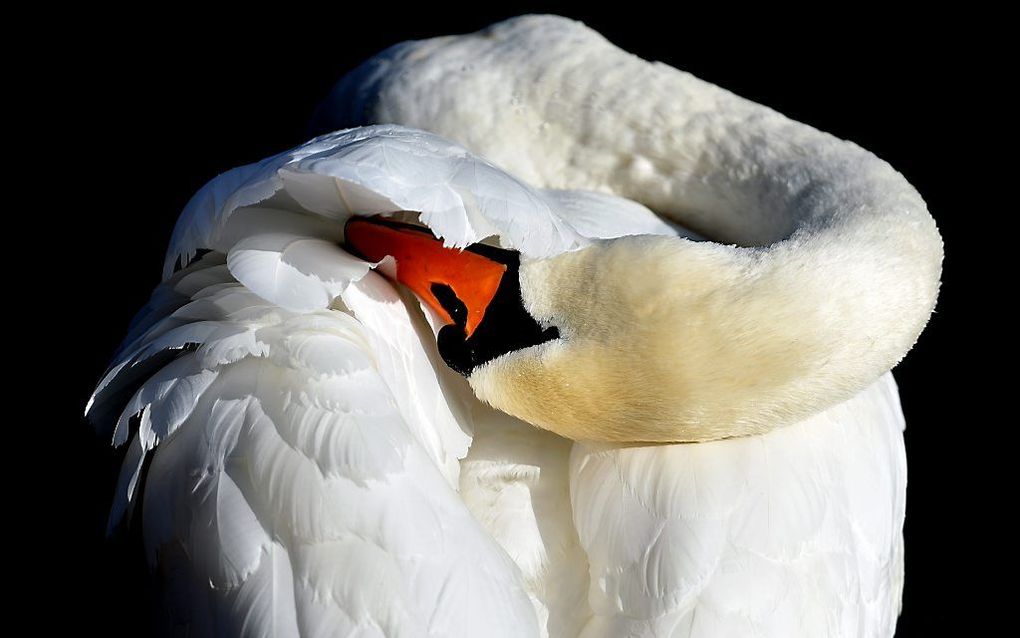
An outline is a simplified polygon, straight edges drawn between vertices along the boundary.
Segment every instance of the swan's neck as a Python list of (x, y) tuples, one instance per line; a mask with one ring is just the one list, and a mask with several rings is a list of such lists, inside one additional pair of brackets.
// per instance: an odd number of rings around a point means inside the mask
[(504, 22), (478, 34), (407, 44), (366, 64), (337, 88), (336, 104), (374, 105), (356, 113), (337, 107), (338, 123), (395, 122), (423, 128), (454, 139), (529, 183), (540, 187), (608, 192), (631, 199), (715, 240), (753, 248), (656, 238), (619, 240), (522, 268), (522, 290), (535, 315), (558, 324), (569, 338), (503, 357), (474, 372), (471, 381), (478, 394), (500, 408), (568, 436), (628, 440), (693, 440), (763, 431), (845, 399), (896, 363), (914, 342), (934, 306), (941, 266), (942, 242), (921, 198), (900, 174), (869, 152), (740, 98), (685, 73), (623, 52), (580, 23), (550, 17), (528, 17)]
[(766, 249), (739, 248), (667, 237), (627, 237), (522, 266), (521, 279), (526, 308), (539, 320), (559, 326), (564, 340), (513, 354), (471, 376), (472, 385), (479, 397), (520, 418), (574, 439), (629, 441), (699, 441), (761, 433), (795, 421), (848, 398), (895, 364), (914, 342), (927, 320), (937, 292), (937, 258), (923, 254), (931, 245), (902, 238), (893, 247), (858, 225), (846, 224), (801, 233)]

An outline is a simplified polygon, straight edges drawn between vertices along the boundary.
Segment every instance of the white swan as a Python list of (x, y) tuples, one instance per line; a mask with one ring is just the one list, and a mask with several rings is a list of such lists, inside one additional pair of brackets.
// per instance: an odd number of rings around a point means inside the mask
[[(145, 542), (173, 619), (194, 634), (297, 635), (342, 634), (531, 636), (892, 635), (902, 581), (902, 528), (905, 469), (897, 394), (888, 370), (912, 345), (934, 307), (942, 244), (921, 199), (899, 174), (873, 155), (669, 68), (629, 57), (577, 22), (529, 16), (501, 23), (480, 34), (405, 44), (385, 52), (340, 83), (324, 110), (345, 124), (396, 122), (441, 134), (386, 125), (341, 131), (215, 179), (188, 203), (168, 251), (166, 280), (137, 320), (88, 409), (96, 423), (110, 422), (115, 443), (131, 442), (112, 523), (141, 500)], [(520, 310), (539, 324), (524, 342), (436, 346), (435, 334), (460, 311), (450, 296), (419, 303), (340, 247), (349, 219), (411, 211), (451, 248), (492, 238), (519, 257)], [(373, 243), (353, 232), (346, 239), (392, 276), (417, 283), (388, 258), (413, 230), (399, 229)], [(472, 331), (502, 313), (468, 299)], [(634, 446), (605, 443), (726, 439), (691, 445)], [(465, 360), (470, 388), (439, 359)], [(370, 232), (393, 229), (367, 220), (350, 226)], [(717, 241), (692, 242), (685, 226)]]

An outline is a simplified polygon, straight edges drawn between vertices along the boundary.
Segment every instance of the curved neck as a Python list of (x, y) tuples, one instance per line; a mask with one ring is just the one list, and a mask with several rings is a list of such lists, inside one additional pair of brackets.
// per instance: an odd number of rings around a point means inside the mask
[[(783, 393), (782, 409), (761, 405), (763, 417), (777, 423), (846, 398), (895, 364), (913, 344), (934, 307), (941, 269), (942, 241), (921, 197), (901, 175), (871, 153), (664, 65), (647, 62), (620, 50), (580, 23), (547, 16), (530, 16), (503, 22), (477, 34), (410, 43), (385, 51), (347, 77), (334, 91), (336, 125), (388, 121), (423, 128), (457, 141), (528, 182), (543, 187), (603, 191), (635, 200), (719, 243), (647, 239), (657, 246), (675, 246), (659, 255), (669, 266), (650, 263), (640, 252), (659, 253), (648, 245), (637, 251), (619, 248), (644, 268), (620, 266), (641, 283), (661, 269), (662, 296), (673, 300), (665, 304), (703, 343), (677, 364), (684, 378), (716, 380), (710, 389), (733, 383), (748, 390), (745, 401), (764, 401)], [(577, 293), (581, 282), (567, 282), (539, 262), (521, 277), (557, 279), (562, 298), (584, 308), (594, 296)], [(584, 322), (571, 319), (575, 312), (553, 297), (530, 300), (537, 316), (573, 324), (579, 340)], [(601, 251), (617, 252), (607, 244), (554, 258), (563, 273)], [(753, 390), (784, 365), (791, 381), (765, 395)], [(614, 240), (613, 245), (633, 248), (639, 240)]]

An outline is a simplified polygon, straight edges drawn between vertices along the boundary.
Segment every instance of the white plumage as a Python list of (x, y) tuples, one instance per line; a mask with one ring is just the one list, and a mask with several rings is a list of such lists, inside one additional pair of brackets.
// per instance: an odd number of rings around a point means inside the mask
[[(601, 164), (602, 124), (587, 137), (562, 129), (551, 139), (498, 120), (507, 106), (501, 98), (429, 114), (416, 90), (428, 86), (424, 64), (437, 69), (471, 51), (474, 69), (543, 58), (536, 41), (565, 43), (613, 66), (607, 43), (582, 26), (556, 18), (526, 18), (499, 25), (482, 39), (496, 43), (500, 64), (474, 50), (476, 36), (408, 44), (344, 82), (333, 97), (338, 113), (375, 95), (381, 113), (357, 115), (430, 128), (485, 154), (494, 164), (432, 133), (389, 125), (340, 131), (213, 180), (186, 206), (168, 249), (165, 280), (138, 318), (89, 405), (89, 416), (129, 448), (110, 523), (128, 514), (141, 518), (146, 549), (174, 624), (195, 635), (604, 636), (891, 636), (896, 621), (902, 577), (905, 469), (900, 408), (885, 354), (876, 355), (868, 384), (852, 398), (768, 434), (691, 445), (633, 446), (572, 442), (483, 405), (435, 351), (436, 316), (339, 246), (349, 216), (411, 210), (449, 245), (462, 246), (492, 237), (528, 258), (549, 258), (625, 235), (695, 236), (679, 225), (687, 219), (708, 236), (757, 245), (852, 223), (867, 214), (879, 259), (888, 245), (911, 247), (896, 265), (914, 278), (896, 348), (902, 357), (934, 302), (941, 248), (921, 200), (901, 177), (872, 155), (688, 77), (672, 90), (692, 141), (676, 140), (622, 163)], [(727, 127), (736, 114), (755, 125), (755, 158), (739, 155), (743, 133)], [(387, 93), (386, 78), (402, 77), (401, 60), (418, 65), (407, 96)], [(645, 139), (632, 122), (619, 122), (621, 139)], [(551, 110), (585, 100), (581, 94), (547, 101)], [(519, 95), (511, 107), (525, 112), (540, 99)], [(548, 125), (572, 120), (568, 112), (542, 115)], [(626, 115), (642, 96), (614, 107)], [(658, 114), (658, 126), (669, 131), (669, 114)], [(819, 232), (836, 249), (841, 236)]]
[[(379, 276), (371, 273), (349, 290), (352, 307), (371, 306), (374, 330), (353, 318), (345, 307), (294, 314), (249, 292), (208, 256), (191, 268), (203, 270), (172, 279), (163, 286), (182, 292), (201, 274), (204, 286), (186, 303), (140, 337), (141, 352), (125, 355), (137, 368), (146, 354), (187, 343), (202, 343), (149, 378), (129, 403), (124, 415), (143, 414), (131, 448), (155, 451), (141, 495), (135, 492), (142, 454), (132, 453), (118, 497), (120, 501), (142, 501), (145, 548), (164, 582), (173, 619), (198, 634), (329, 635), (363, 632), (403, 635), (420, 633), (518, 635), (516, 628), (535, 623), (511, 562), (471, 516), (454, 490), (457, 461), (470, 441), (452, 412), (419, 343), (406, 339), (413, 328), (403, 303)], [(115, 436), (126, 437), (126, 423)]]
[(903, 551), (901, 534), (906, 480), (901, 417), (894, 381), (887, 374), (857, 397), (802, 422), (765, 435), (702, 444), (619, 449), (576, 444), (571, 461), (571, 492), (578, 532), (589, 559), (593, 586), (590, 598), (595, 617), (584, 632), (585, 636), (892, 636), (902, 587)]

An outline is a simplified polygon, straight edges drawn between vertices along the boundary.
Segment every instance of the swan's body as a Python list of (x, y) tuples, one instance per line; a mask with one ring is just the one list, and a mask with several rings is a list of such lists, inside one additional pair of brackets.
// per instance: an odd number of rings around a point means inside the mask
[[(658, 636), (891, 636), (901, 589), (905, 464), (897, 393), (888, 369), (907, 351), (926, 321), (936, 295), (942, 245), (919, 196), (894, 170), (868, 153), (685, 75), (625, 55), (582, 26), (554, 18), (525, 18), (477, 36), (412, 43), (383, 54), (340, 85), (328, 107), (343, 124), (389, 121), (437, 131), (496, 163), (432, 134), (387, 125), (336, 133), (213, 180), (187, 205), (167, 256), (167, 279), (139, 319), (90, 408), (98, 422), (123, 410), (113, 440), (131, 445), (112, 522), (141, 499), (145, 542), (173, 618), (192, 633), (255, 635)], [(560, 328), (562, 338), (485, 361), (470, 371), (469, 385), (442, 364), (435, 340), (439, 317), (340, 247), (348, 218), (411, 210), (451, 247), (491, 238), (520, 253), (521, 302), (537, 321)], [(574, 442), (556, 434), (591, 441), (713, 440), (695, 445), (637, 446)], [(689, 241), (683, 223), (711, 238), (757, 248)], [(462, 74), (439, 73), (463, 58), (473, 62)], [(125, 391), (144, 383), (124, 407)]]

